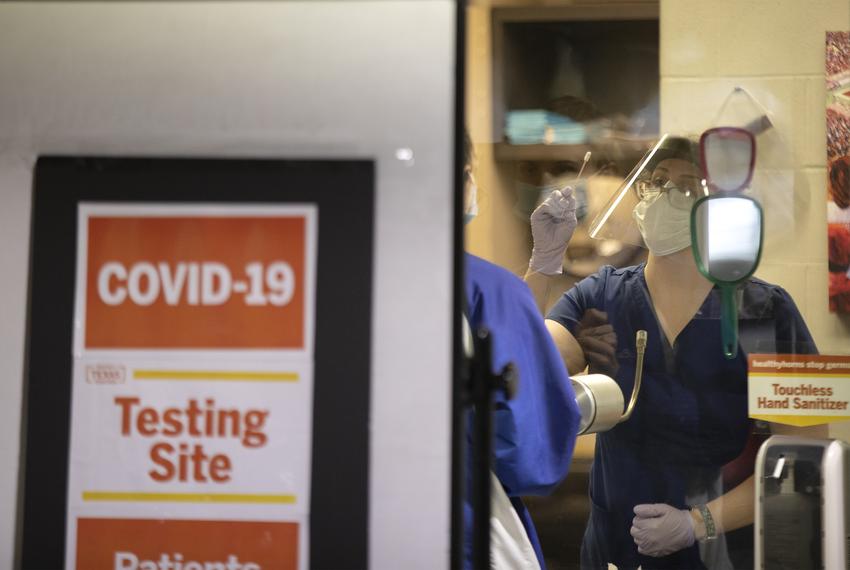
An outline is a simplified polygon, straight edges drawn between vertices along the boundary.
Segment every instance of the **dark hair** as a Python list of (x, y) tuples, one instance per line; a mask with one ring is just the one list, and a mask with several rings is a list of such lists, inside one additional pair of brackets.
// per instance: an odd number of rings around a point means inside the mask
[(662, 161), (670, 159), (678, 159), (685, 160), (699, 167), (701, 163), (698, 143), (686, 137), (670, 136), (664, 140), (655, 153), (645, 169), (650, 172)]
[(829, 193), (833, 201), (838, 207), (843, 209), (850, 206), (850, 157), (846, 156), (841, 156), (832, 161), (829, 168)]
[(473, 145), (468, 131), (464, 126), (463, 135), (463, 167), (471, 166), (474, 154)]

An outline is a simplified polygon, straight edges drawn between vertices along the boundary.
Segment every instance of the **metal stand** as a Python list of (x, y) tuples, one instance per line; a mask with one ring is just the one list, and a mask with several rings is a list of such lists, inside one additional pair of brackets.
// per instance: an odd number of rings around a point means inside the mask
[(491, 476), (493, 451), (492, 447), (493, 429), (493, 396), (496, 390), (504, 390), (507, 399), (511, 399), (517, 391), (518, 377), (515, 365), (509, 362), (497, 375), (492, 372), (492, 339), (489, 330), (482, 327), (475, 331), (473, 340), (474, 354), (470, 362), (470, 372), (468, 386), (468, 405), (472, 406), (474, 419), (472, 430), (472, 484), (471, 495), (473, 511), (473, 535), (472, 539), (473, 569), (478, 570), (490, 570), (490, 560)]

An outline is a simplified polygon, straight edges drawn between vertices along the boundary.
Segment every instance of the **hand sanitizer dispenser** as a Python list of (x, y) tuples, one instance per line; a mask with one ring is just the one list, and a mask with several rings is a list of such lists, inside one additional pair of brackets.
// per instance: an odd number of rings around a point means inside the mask
[(839, 440), (810, 439), (785, 436), (773, 436), (764, 443), (758, 452), (756, 468), (755, 531), (755, 570), (814, 570), (823, 569), (828, 570), (849, 569), (848, 548), (850, 526), (848, 519), (848, 500), (850, 480), (850, 446)]

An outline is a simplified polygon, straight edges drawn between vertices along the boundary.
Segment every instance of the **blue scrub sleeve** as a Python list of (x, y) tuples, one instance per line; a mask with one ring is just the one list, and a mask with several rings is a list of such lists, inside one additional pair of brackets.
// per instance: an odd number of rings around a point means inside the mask
[(493, 370), (498, 371), (511, 361), (517, 366), (519, 380), (518, 391), (510, 401), (500, 391), (495, 398), (494, 431), (494, 471), (510, 496), (548, 493), (566, 476), (573, 452), (578, 427), (579, 413), (566, 368), (546, 328), (527, 286), (515, 276), (480, 259), (467, 256), (469, 315), (471, 327), (486, 325), (493, 334)]
[[(526, 294), (518, 301), (527, 326), (517, 328), (495, 341), (494, 368), (498, 370), (512, 360), (517, 366), (519, 371), (518, 392), (512, 400), (506, 400), (503, 393), (497, 396), (495, 406), (495, 445), (496, 473), (509, 495), (549, 493), (566, 475), (574, 447), (579, 415), (574, 394), (565, 367), (526, 288)], [(524, 334), (519, 332), (518, 328), (526, 328)]]
[(817, 354), (818, 350), (811, 334), (792, 297), (782, 287), (776, 287), (774, 298), (774, 303), (777, 310), (776, 314), (786, 316), (779, 319), (777, 324), (779, 328), (776, 349), (777, 354)]
[(792, 297), (781, 287), (753, 278), (743, 291), (739, 312), (739, 336), (741, 345), (747, 353), (788, 354), (814, 354), (818, 352), (817, 348), (810, 332)]
[(610, 274), (615, 269), (611, 266), (603, 266), (598, 272), (580, 281), (564, 294), (547, 314), (546, 318), (557, 322), (569, 330), (570, 334), (575, 334), (576, 326), (582, 319), (587, 310), (593, 308), (604, 311), (604, 302), (606, 287)]

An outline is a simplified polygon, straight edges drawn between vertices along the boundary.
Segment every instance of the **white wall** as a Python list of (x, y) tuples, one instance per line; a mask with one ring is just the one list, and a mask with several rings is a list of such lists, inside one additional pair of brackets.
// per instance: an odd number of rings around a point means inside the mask
[[(377, 213), (373, 345), (370, 534), (370, 566), (374, 568), (439, 568), (448, 566), (449, 539), (451, 230), (451, 186), (454, 71), (454, 3), (447, 0), (393, 1), (182, 3), (0, 3), (0, 237), (0, 429), (0, 569), (12, 565), (22, 397), (31, 168), (38, 153), (373, 158), (377, 161)], [(397, 147), (413, 148), (416, 164), (403, 163), (394, 157)]]

